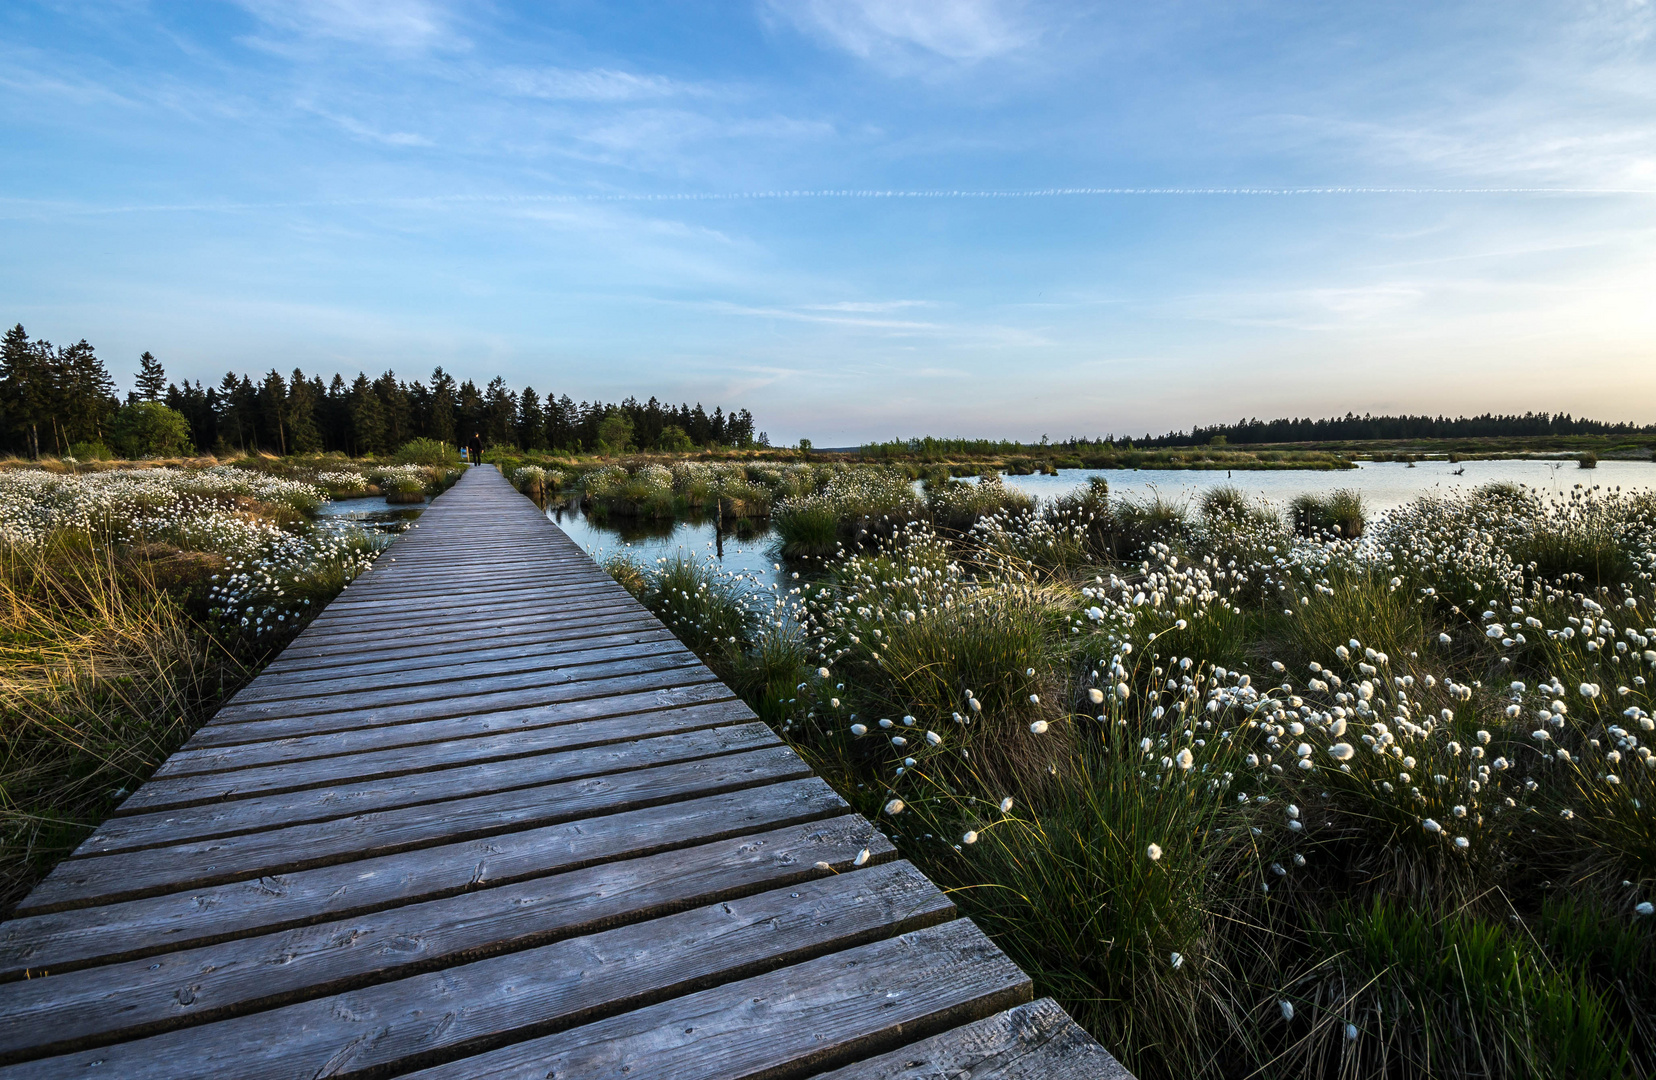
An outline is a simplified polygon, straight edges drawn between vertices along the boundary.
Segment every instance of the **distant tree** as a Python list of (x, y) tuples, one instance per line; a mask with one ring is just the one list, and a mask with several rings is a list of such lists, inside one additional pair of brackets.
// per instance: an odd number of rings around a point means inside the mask
[(39, 425), (47, 418), (50, 402), (49, 373), (50, 342), (31, 342), (20, 323), (7, 332), (0, 348), (0, 411), (10, 432), (24, 443), (31, 457), (39, 458)]
[(122, 457), (133, 459), (148, 457), (173, 457), (189, 453), (192, 449), (189, 422), (182, 414), (158, 402), (138, 401), (119, 409), (114, 418), (112, 428), (114, 448)]
[(507, 388), (503, 378), (496, 376), (488, 385), (483, 395), (482, 422), (481, 430), (488, 446), (514, 445), (516, 441), (517, 396)]
[(293, 452), (312, 453), (323, 450), (323, 442), (316, 415), (318, 402), (315, 384), (307, 381), (302, 371), (296, 367), (289, 381), (286, 412)]
[(276, 450), (284, 456), (288, 453), (287, 428), (287, 386), (282, 376), (274, 368), (265, 376), (258, 393), (258, 414), (263, 430), (270, 433)]
[(631, 448), (633, 443), (633, 423), (619, 408), (612, 408), (598, 425), (596, 442), (604, 451), (611, 453), (622, 453)]
[(412, 403), (406, 387), (400, 382), (392, 371), (385, 371), (373, 384), (375, 393), (379, 396), (383, 409), (385, 431), (384, 444), (388, 450), (414, 437)]
[(90, 344), (83, 339), (72, 346), (59, 350), (55, 366), (56, 385), (52, 389), (54, 419), (58, 432), (58, 452), (62, 453), (72, 444), (80, 442), (104, 442), (107, 424), (118, 406), (113, 380)]
[(429, 416), (426, 423), (426, 435), (437, 441), (455, 445), (457, 392), (456, 381), (439, 366), (434, 371), (431, 379)]
[(359, 374), (350, 389), (350, 413), (352, 437), (352, 452), (358, 455), (378, 454), (385, 451), (385, 420), (383, 403), (364, 374)]
[(153, 402), (161, 400), (167, 389), (167, 382), (162, 363), (146, 350), (140, 357), (140, 368), (135, 380), (137, 400)]
[(526, 387), (518, 397), (517, 436), (517, 444), (527, 450), (544, 450), (547, 446), (546, 417), (541, 405), (539, 396), (532, 387)]
[(455, 394), (456, 408), (456, 419), (455, 428), (460, 442), (465, 442), (483, 430), (484, 422), (484, 399), (473, 381), (467, 380), (458, 387)]
[(657, 448), (666, 452), (687, 452), (694, 449), (694, 443), (686, 432), (676, 424), (667, 424), (661, 431), (656, 441)]

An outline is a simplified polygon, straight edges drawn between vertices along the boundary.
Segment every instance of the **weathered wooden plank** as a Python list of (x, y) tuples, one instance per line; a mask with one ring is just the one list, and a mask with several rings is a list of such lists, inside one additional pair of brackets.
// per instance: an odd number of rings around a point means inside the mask
[[(651, 984), (672, 986), (723, 973), (727, 979), (758, 962), (802, 959), (827, 946), (843, 947), (938, 921), (954, 912), (937, 888), (906, 862), (851, 874), (855, 860), (877, 834), (854, 814), (824, 823), (714, 843), (281, 932), (127, 963), (0, 985), (0, 1061), (119, 1041), (407, 977), (462, 961), (532, 948), (532, 952), (355, 995), (342, 1012), (336, 1002), (305, 1010), (282, 1010), (233, 1025), (240, 1032), (261, 1034), (268, 1066), (332, 1055), (359, 1036), (365, 1011), (385, 1018), (472, 998), (465, 1013), (450, 1020), (444, 1044), (469, 1027), (487, 1034), (605, 1010)], [(148, 1059), (187, 1071), (190, 1060), (211, 1057), (230, 1035), (222, 1025), (118, 1053), (110, 1063), (119, 1076)], [(380, 1042), (379, 1064), (431, 1050), (428, 1021)], [(556, 950), (536, 947), (583, 933), (599, 938)], [(677, 916), (672, 913), (712, 902), (720, 906)], [(581, 966), (596, 954), (609, 962)], [(384, 1054), (398, 1040), (402, 1051)]]
[(296, 870), (574, 819), (582, 816), (773, 783), (810, 774), (808, 768), (785, 746), (745, 753), (439, 803), (427, 804), (205, 841), (61, 862), (17, 908), (19, 914), (106, 903)]
[(540, 614), (551, 618), (564, 608), (577, 610), (583, 605), (631, 597), (615, 583), (593, 582), (563, 590), (556, 596), (546, 594), (496, 605), (466, 601), (430, 608), (415, 604), (391, 606), (383, 613), (324, 619), (320, 614), (305, 630), (314, 638), (336, 634), (364, 637), (389, 627), (425, 626), (436, 632), (469, 619), (487, 618), (492, 615)]
[(230, 703), (239, 706), (285, 701), (312, 701), (340, 695), (382, 691), (389, 685), (404, 690), (416, 687), (432, 687), (431, 693), (439, 693), (441, 684), (501, 676), (520, 677), (529, 673), (542, 674), (647, 656), (686, 655), (690, 651), (664, 630), (653, 633), (626, 635), (627, 640), (615, 643), (572, 643), (562, 648), (525, 649), (517, 655), (482, 661), (464, 662), (462, 654), (448, 654), (453, 663), (432, 662), (416, 666), (401, 666), (290, 682), (261, 676), (233, 698)]
[[(531, 731), (594, 719), (735, 701), (734, 696), (723, 684), (709, 679), (702, 682), (628, 694), (602, 696), (553, 705), (375, 727), (236, 742), (223, 739), (206, 740), (176, 754), (157, 771), (158, 776), (184, 775), (433, 743)], [(741, 720), (753, 719), (753, 714), (742, 705)]]
[(413, 589), (414, 582), (408, 581), (409, 588), (402, 588), (403, 581), (393, 576), (378, 579), (375, 591), (360, 589), (341, 595), (337, 604), (330, 603), (325, 613), (334, 622), (378, 618), (387, 613), (406, 614), (442, 613), (447, 610), (484, 605), (507, 607), (522, 603), (536, 603), (620, 589), (619, 584), (606, 574), (585, 570), (544, 573), (531, 580), (503, 582), (497, 578), (475, 589), (456, 587), (455, 575), (447, 575), (450, 587), (442, 593)]
[(801, 1074), (881, 1051), (1031, 1000), (1031, 982), (968, 921), (958, 920), (827, 956), (413, 1074), (426, 1080), (645, 1076), (692, 1080), (741, 1080)]
[(461, 708), (454, 700), (406, 705), (358, 713), (335, 713), (203, 726), (186, 745), (192, 750), (354, 732), (448, 720), (462, 721), (504, 717), (502, 723), (533, 722), (536, 717), (549, 717), (589, 702), (602, 709), (604, 699), (648, 695), (662, 707), (705, 699), (705, 692), (698, 688), (717, 680), (704, 666), (691, 665), (491, 696), (476, 695), (468, 708)]
[(614, 583), (594, 582), (555, 596), (546, 594), (501, 605), (471, 605), (476, 611), (459, 610), (428, 613), (420, 603), (411, 601), (403, 610), (401, 618), (377, 616), (335, 621), (317, 619), (299, 636), (309, 644), (321, 638), (347, 638), (365, 640), (382, 631), (389, 632), (416, 628), (431, 633), (486, 620), (492, 614), (508, 617), (556, 617), (562, 610), (575, 611), (600, 605), (636, 605), (637, 601)]
[(516, 695), (528, 694), (532, 697), (511, 704), (542, 704), (534, 695), (553, 689), (565, 690), (633, 674), (702, 666), (692, 652), (676, 644), (618, 660), (576, 665), (541, 665), (535, 670), (414, 687), (395, 686), (319, 697), (224, 706), (214, 719), (214, 724), (237, 724), (251, 721), (284, 720), (344, 713), (365, 717), (416, 704), (427, 709), (448, 707), (452, 714), (476, 711), (465, 702), (504, 702)]
[[(641, 767), (751, 749), (779, 742), (767, 726), (757, 723), (717, 729), (692, 730), (621, 741), (607, 740), (601, 729), (615, 722), (604, 721), (586, 725), (584, 734), (567, 728), (553, 729), (555, 734), (571, 733), (586, 745), (494, 761), (475, 740), (465, 740), (451, 749), (449, 760), (435, 761), (429, 746), (416, 755), (394, 751), (316, 759), (306, 762), (190, 776), (145, 784), (127, 800), (127, 811), (148, 817), (209, 803), (305, 792), (303, 797), (286, 799), (284, 805), (294, 816), (291, 823), (319, 819), (314, 810), (333, 807), (332, 816), (364, 812), (380, 790), (395, 776), (400, 782), (390, 788), (417, 788), (422, 795), (407, 802), (430, 802), (593, 775), (611, 775)], [(469, 757), (486, 759), (470, 765), (461, 764)]]
[(275, 673), (395, 661), (399, 658), (438, 655), (509, 647), (508, 643), (567, 640), (593, 636), (594, 632), (623, 631), (653, 624), (654, 617), (635, 608), (612, 605), (591, 612), (550, 620), (538, 616), (525, 619), (503, 619), (473, 627), (457, 643), (447, 637), (435, 637), (428, 631), (401, 636), (388, 632), (356, 645), (325, 644), (312, 649), (299, 646), (297, 641), (272, 662), (265, 671)]
[(453, 678), (467, 670), (483, 672), (506, 660), (526, 665), (541, 658), (588, 650), (655, 643), (670, 639), (670, 631), (639, 619), (632, 628), (609, 625), (594, 627), (581, 636), (538, 639), (524, 634), (512, 644), (454, 650), (412, 652), (404, 662), (389, 660), (362, 660), (346, 665), (300, 668), (277, 671), (266, 670), (241, 692), (253, 694), (249, 699), (288, 696), (346, 686), (354, 679), (375, 678), (381, 686), (389, 679)]
[(1064, 1080), (1133, 1080), (1132, 1075), (1049, 998), (1044, 998), (879, 1056), (818, 1075), (815, 1080)]
[[(128, 800), (127, 813), (107, 819), (73, 854), (78, 857), (230, 834), (437, 799), (432, 794), (462, 780), (445, 778), (448, 772), (464, 773), (474, 794), (532, 784), (522, 778), (545, 766), (525, 759), (716, 729), (729, 729), (712, 737), (717, 745), (753, 747), (764, 741), (746, 705), (730, 701), (657, 713), (639, 713), (597, 721), (419, 746), (414, 753), (401, 747), (360, 754), (340, 755), (303, 762), (306, 774), (300, 781), (286, 777), (287, 764), (184, 777), (194, 788), (173, 790), (153, 781)], [(183, 804), (155, 810), (168, 798)], [(668, 753), (689, 752), (684, 748), (665, 747)], [(204, 794), (208, 801), (191, 801)]]
[(626, 615), (636, 618), (643, 609), (635, 601), (605, 600), (575, 616), (562, 613), (554, 618), (534, 612), (524, 615), (503, 615), (497, 620), (478, 618), (465, 625), (465, 635), (447, 633), (437, 634), (428, 626), (406, 626), (384, 629), (372, 634), (358, 634), (354, 640), (344, 633), (308, 638), (302, 632), (271, 664), (295, 664), (335, 653), (349, 645), (354, 654), (383, 653), (392, 649), (406, 649), (439, 644), (448, 648), (457, 640), (462, 646), (473, 641), (501, 636), (505, 633), (526, 633), (540, 629), (551, 630)]
[[(106, 905), (15, 919), (0, 925), (0, 979), (20, 979), (28, 972), (65, 972), (98, 963), (112, 963), (406, 904), (725, 838), (740, 837), (845, 813), (850, 808), (818, 778), (810, 777), (755, 790), (748, 789), (582, 819), (544, 827), (359, 860), (353, 862)], [(874, 835), (867, 845), (877, 859), (886, 841)]]

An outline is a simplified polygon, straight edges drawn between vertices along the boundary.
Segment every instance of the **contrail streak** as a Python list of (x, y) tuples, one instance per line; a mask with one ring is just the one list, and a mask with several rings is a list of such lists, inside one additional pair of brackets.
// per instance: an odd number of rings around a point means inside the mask
[(394, 195), (340, 199), (100, 206), (0, 197), (0, 203), (24, 212), (81, 215), (140, 213), (231, 213), (258, 210), (367, 206), (412, 207), (445, 204), (528, 204), (669, 203), (831, 200), (1032, 200), (1054, 198), (1127, 197), (1434, 196), (1521, 196), (1636, 197), (1656, 195), (1656, 189), (1557, 187), (1386, 187), (1362, 186), (1239, 187), (1056, 187), (1017, 189), (873, 189), (865, 188), (775, 189), (734, 192), (598, 192)]

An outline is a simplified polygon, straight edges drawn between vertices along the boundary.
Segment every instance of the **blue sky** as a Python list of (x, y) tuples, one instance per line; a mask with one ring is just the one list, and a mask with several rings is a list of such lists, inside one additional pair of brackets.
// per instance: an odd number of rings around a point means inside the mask
[(751, 407), (775, 440), (830, 444), (921, 433), (1024, 437), (1146, 432), (1253, 415), (1547, 410), (1656, 422), (1656, 10), (1648, 2), (1048, 4), (1008, 0), (467, 4), (430, 0), (48, 3), (12, 0), (0, 9), (0, 318), (60, 342), (88, 337), (123, 381), (149, 348), (175, 376), (214, 380), (226, 370), (450, 371), (583, 398), (637, 395)]

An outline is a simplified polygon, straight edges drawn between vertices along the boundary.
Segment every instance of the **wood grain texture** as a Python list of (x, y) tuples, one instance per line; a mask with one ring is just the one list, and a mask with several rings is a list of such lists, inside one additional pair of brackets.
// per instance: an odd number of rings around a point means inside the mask
[(977, 1022), (957, 1028), (879, 1056), (818, 1075), (815, 1080), (1058, 1080), (1132, 1080), (1130, 1073), (1082, 1029), (1050, 998), (1043, 998)]
[[(226, 799), (110, 818), (73, 853), (76, 858), (267, 829), (452, 797), (457, 783), (472, 795), (533, 785), (537, 766), (521, 759), (661, 736), (729, 727), (735, 729), (714, 745), (714, 753), (774, 743), (767, 727), (742, 723), (747, 709), (720, 704), (629, 716), (422, 747), (412, 755), (406, 748), (327, 758), (306, 767), (329, 766), (310, 776), (333, 774), (337, 779), (281, 792), (262, 794), (233, 789)], [(267, 769), (252, 769), (226, 774), (234, 784)], [(272, 766), (272, 777), (279, 780), (286, 766)], [(701, 755), (688, 748), (676, 751), (688, 758)], [(204, 782), (200, 775), (187, 779)]]
[(416, 847), (512, 831), (603, 812), (764, 785), (808, 775), (810, 770), (786, 746), (496, 794), (389, 810), (235, 836), (63, 862), (18, 906), (19, 913), (52, 911), (201, 887), (251, 877), (262, 877)]
[[(27, 972), (63, 972), (98, 963), (109, 963), (406, 904), (624, 858), (632, 858), (722, 838), (737, 837), (845, 813), (849, 807), (819, 779), (814, 777), (761, 788), (762, 799), (744, 790), (484, 838), (148, 898), (11, 920), (0, 925), (0, 978), (19, 979)], [(877, 858), (885, 841), (877, 836), (868, 847)]]
[[(0, 1061), (85, 1044), (119, 1041), (162, 1030), (194, 1025), (530, 947), (620, 924), (654, 920), (695, 905), (720, 902), (727, 913), (739, 896), (787, 885), (792, 895), (816, 898), (803, 916), (824, 927), (859, 907), (858, 918), (837, 923), (871, 930), (902, 924), (912, 910), (931, 922), (954, 910), (934, 887), (905, 863), (894, 873), (850, 873), (860, 850), (875, 842), (869, 825), (852, 816), (808, 828), (761, 834), (465, 893), (456, 896), (120, 964), (0, 985)], [(692, 951), (682, 920), (640, 928), (626, 936), (633, 951), (656, 942), (647, 965), (673, 964), (668, 952)], [(543, 967), (558, 968), (556, 958), (540, 954), (504, 965), (520, 983)], [(279, 1015), (252, 1024), (281, 1038), (291, 1026)], [(594, 973), (575, 965), (569, 983), (589, 986)], [(760, 921), (777, 917), (775, 902), (752, 905)], [(790, 933), (793, 949), (812, 949), (810, 934)], [(166, 1057), (176, 1063), (180, 1045), (202, 1040), (170, 1039)], [(498, 1004), (481, 999), (473, 1004), (486, 1015)], [(416, 1009), (426, 990), (401, 998)], [(702, 957), (701, 969), (719, 963), (718, 957)]]
[(741, 1080), (792, 1075), (881, 1051), (1031, 1000), (1031, 981), (968, 921), (960, 920), (841, 952), (413, 1074), (425, 1080), (541, 1080), (546, 1077), (669, 1077), (675, 1080)]

